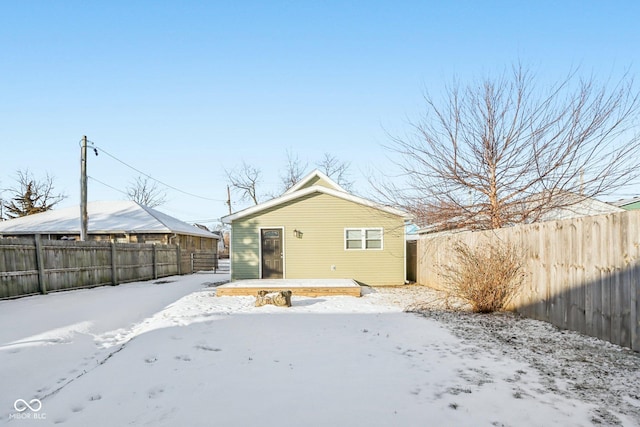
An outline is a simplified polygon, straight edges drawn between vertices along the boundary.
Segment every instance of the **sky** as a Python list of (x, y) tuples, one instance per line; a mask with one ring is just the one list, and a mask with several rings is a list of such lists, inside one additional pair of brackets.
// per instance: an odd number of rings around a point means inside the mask
[[(0, 188), (12, 187), (17, 170), (30, 170), (36, 178), (48, 174), (54, 177), (56, 190), (68, 196), (58, 207), (80, 204), (80, 141), (84, 134), (100, 154), (88, 156), (89, 200), (124, 200), (126, 189), (142, 172), (166, 184), (167, 203), (157, 209), (185, 221), (214, 226), (227, 212), (226, 172), (245, 162), (262, 170), (261, 194), (277, 192), (288, 153), (299, 158), (310, 172), (326, 152), (348, 163), (354, 191), (364, 196), (369, 193), (368, 175), (392, 168), (386, 146), (392, 136), (405, 134), (424, 111), (424, 93), (437, 94), (455, 78), (463, 82), (494, 73), (502, 73), (518, 61), (533, 70), (540, 81), (555, 82), (577, 67), (599, 82), (626, 72), (636, 75), (640, 61), (639, 3), (635, 1), (375, 1), (122, 1), (98, 2), (74, 1), (6, 1), (0, 2), (0, 142), (1, 151)], [(233, 211), (248, 206), (232, 193)], [(640, 195), (640, 188), (630, 188), (623, 196)]]

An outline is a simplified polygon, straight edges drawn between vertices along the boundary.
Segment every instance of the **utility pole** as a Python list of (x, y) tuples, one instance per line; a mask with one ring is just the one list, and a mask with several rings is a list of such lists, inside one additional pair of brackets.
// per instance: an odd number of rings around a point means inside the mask
[(229, 211), (229, 215), (233, 214), (232, 213), (231, 202), (230, 192), (230, 188), (228, 184), (227, 187), (227, 194), (228, 196), (226, 204), (228, 205)]
[(87, 137), (83, 135), (81, 146), (81, 179), (80, 183), (81, 187), (80, 220), (81, 218), (80, 241), (87, 241), (88, 225), (87, 198)]

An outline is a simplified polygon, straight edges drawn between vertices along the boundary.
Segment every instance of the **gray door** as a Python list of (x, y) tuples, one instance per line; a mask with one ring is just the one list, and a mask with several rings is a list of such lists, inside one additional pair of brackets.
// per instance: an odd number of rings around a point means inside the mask
[(262, 279), (279, 279), (283, 278), (283, 238), (281, 229), (263, 229), (261, 232), (262, 268)]

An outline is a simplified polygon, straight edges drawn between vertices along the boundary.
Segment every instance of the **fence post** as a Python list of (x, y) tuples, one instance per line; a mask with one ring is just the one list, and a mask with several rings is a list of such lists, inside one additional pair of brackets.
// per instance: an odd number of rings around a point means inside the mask
[(640, 352), (640, 263), (636, 262), (635, 266), (632, 269), (631, 277), (635, 278), (631, 282), (631, 306), (630, 321), (631, 349), (637, 352)]
[(153, 243), (152, 251), (153, 269), (153, 274), (154, 280), (158, 279), (157, 256), (157, 247), (156, 243)]
[(111, 243), (111, 257), (112, 279), (112, 285), (114, 286), (118, 285), (117, 263), (117, 257), (116, 244), (113, 240)]
[(191, 274), (195, 273), (194, 272), (194, 254), (193, 251), (190, 255), (191, 269)]
[(41, 240), (41, 234), (35, 234), (34, 237), (35, 241), (36, 259), (38, 274), (38, 281), (41, 294), (47, 294), (44, 272), (44, 265), (42, 249)]
[(181, 269), (181, 248), (179, 243), (178, 242), (176, 251), (177, 253), (177, 274), (180, 275), (182, 274)]

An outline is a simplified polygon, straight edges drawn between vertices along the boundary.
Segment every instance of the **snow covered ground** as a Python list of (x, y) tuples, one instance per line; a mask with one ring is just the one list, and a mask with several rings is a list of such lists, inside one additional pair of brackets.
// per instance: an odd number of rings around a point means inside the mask
[[(368, 290), (362, 298), (345, 297), (293, 298), (293, 308), (253, 307), (254, 297), (215, 297), (215, 283), (229, 278), (222, 274), (198, 274), (152, 281), (53, 294), (0, 302), (0, 425), (27, 425), (98, 426), (249, 426), (254, 425), (303, 426), (503, 426), (539, 426), (640, 425), (640, 357), (631, 351), (547, 325), (508, 314), (482, 316), (438, 310), (431, 291), (420, 287)], [(418, 302), (422, 309), (411, 313), (402, 311)]]

